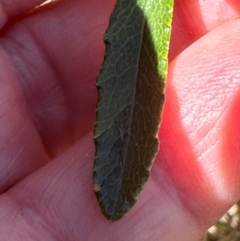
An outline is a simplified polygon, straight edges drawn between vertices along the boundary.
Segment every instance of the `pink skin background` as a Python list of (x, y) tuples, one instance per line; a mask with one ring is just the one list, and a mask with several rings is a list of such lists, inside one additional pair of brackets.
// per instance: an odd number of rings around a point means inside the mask
[(173, 28), (169, 58), (169, 73), (166, 88), (166, 99), (159, 136), (162, 145), (152, 168), (152, 174), (133, 209), (120, 221), (111, 224), (102, 215), (93, 192), (92, 171), (94, 156), (93, 128), (97, 95), (95, 83), (103, 58), (105, 46), (102, 40), (116, 0), (70, 0), (32, 11), (34, 7), (44, 2), (40, 0), (0, 0), (0, 26), (2, 27), (0, 39), (0, 122), (1, 130), (0, 151), (0, 240), (8, 241), (33, 240), (53, 241), (57, 240), (86, 241), (146, 241), (170, 241), (174, 240), (195, 241), (201, 237), (206, 229), (217, 221), (240, 197), (240, 127), (239, 123), (240, 103), (240, 22), (238, 18), (240, 11), (240, 2), (236, 0), (175, 0)]

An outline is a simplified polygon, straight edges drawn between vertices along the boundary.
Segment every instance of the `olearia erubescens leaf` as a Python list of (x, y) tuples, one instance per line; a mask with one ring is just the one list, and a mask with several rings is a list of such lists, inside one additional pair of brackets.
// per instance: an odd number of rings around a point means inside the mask
[(103, 213), (110, 221), (115, 221), (121, 218), (134, 204), (137, 196), (148, 179), (153, 161), (158, 150), (158, 141), (157, 136), (164, 99), (164, 83), (167, 71), (167, 61), (173, 6), (173, 0), (118, 0), (110, 19), (110, 23), (104, 38), (106, 45), (105, 59), (97, 81), (97, 85), (99, 96), (97, 108), (97, 118), (94, 135), (96, 147), (96, 154), (93, 172), (94, 190)]

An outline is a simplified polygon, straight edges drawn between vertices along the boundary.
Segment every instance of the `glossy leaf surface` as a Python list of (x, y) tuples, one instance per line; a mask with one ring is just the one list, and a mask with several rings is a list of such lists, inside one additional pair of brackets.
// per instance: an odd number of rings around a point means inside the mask
[(97, 118), (94, 135), (96, 147), (96, 153), (93, 174), (95, 192), (103, 213), (108, 219), (114, 221), (119, 219), (134, 205), (137, 196), (148, 179), (153, 161), (158, 149), (157, 135), (164, 98), (164, 84), (167, 68), (167, 59), (172, 13), (172, 0), (118, 0), (110, 21), (109, 27), (105, 35), (106, 49), (105, 59), (97, 83), (99, 97), (97, 109)]

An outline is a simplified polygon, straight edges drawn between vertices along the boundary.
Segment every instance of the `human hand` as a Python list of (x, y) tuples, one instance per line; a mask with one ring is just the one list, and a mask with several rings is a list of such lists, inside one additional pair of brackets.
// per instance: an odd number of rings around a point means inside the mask
[[(238, 15), (240, 5), (226, 0), (220, 4), (225, 14), (217, 10), (215, 0), (198, 3), (198, 1), (176, 1), (170, 57), (169, 73), (166, 90), (166, 101), (160, 133), (161, 148), (152, 169), (152, 175), (141, 193), (135, 206), (122, 220), (110, 224), (102, 215), (93, 192), (92, 181), (92, 170), (94, 155), (93, 129), (97, 96), (95, 81), (102, 62), (105, 47), (102, 41), (115, 0), (68, 0), (39, 11), (13, 19), (2, 31), (0, 54), (1, 73), (0, 78), (1, 85), (0, 92), (0, 124), (2, 128), (0, 143), (0, 188), (1, 192), (0, 201), (0, 240), (9, 241), (18, 240), (74, 240), (78, 241), (113, 240), (160, 240), (197, 240), (208, 226), (214, 223), (240, 196), (239, 178), (238, 97), (240, 83), (238, 66), (240, 61), (239, 40), (239, 20), (228, 21)], [(43, 1), (37, 0), (2, 0), (4, 12), (1, 14), (0, 25), (4, 26), (7, 20), (32, 8)], [(210, 32), (211, 28), (221, 24), (221, 26)], [(194, 41), (205, 34), (198, 42)]]

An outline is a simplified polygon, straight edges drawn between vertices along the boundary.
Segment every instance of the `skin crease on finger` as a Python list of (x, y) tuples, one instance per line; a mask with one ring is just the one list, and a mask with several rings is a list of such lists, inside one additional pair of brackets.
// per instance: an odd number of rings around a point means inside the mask
[(38, 133), (29, 116), (27, 104), (23, 96), (17, 80), (15, 70), (12, 65), (9, 56), (4, 49), (0, 46), (0, 64), (1, 68), (0, 83), (1, 86), (0, 91), (0, 124), (1, 128), (0, 149), (0, 192), (5, 191), (17, 182), (46, 163), (48, 159)]

